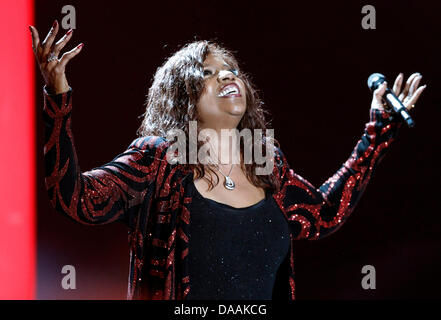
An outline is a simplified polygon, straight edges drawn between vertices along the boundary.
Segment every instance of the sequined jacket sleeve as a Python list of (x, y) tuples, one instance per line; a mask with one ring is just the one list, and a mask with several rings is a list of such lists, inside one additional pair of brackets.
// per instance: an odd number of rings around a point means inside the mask
[(72, 96), (72, 89), (65, 93), (56, 95), (49, 94), (44, 87), (44, 103), (43, 116), (45, 127), (45, 134), (44, 157), (46, 173), (45, 184), (52, 206), (58, 211), (81, 223), (92, 225), (103, 224), (120, 220), (130, 224), (130, 218), (129, 211), (145, 200), (145, 195), (152, 186), (156, 172), (154, 165), (155, 148), (147, 147), (146, 139), (139, 138), (132, 142), (126, 151), (114, 158), (111, 162), (87, 172), (81, 173), (77, 157), (71, 126)]
[(354, 209), (366, 187), (376, 166), (379, 162), (394, 139), (401, 124), (396, 118), (383, 111), (371, 109), (370, 114), (370, 121), (366, 124), (364, 133), (348, 159), (337, 172), (317, 189), (291, 169), (282, 151), (277, 148), (276, 153), (279, 160), (279, 172), (281, 179), (281, 191), (276, 195), (276, 199), (284, 211), (290, 223), (291, 233), (294, 239), (320, 239), (337, 230), (346, 220)]

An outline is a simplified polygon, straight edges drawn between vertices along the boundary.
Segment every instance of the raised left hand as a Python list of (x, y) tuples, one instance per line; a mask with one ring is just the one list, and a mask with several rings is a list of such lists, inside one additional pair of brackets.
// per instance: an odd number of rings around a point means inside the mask
[[(401, 72), (397, 77), (394, 83), (392, 90), (394, 93), (408, 110), (412, 109), (415, 104), (426, 87), (426, 85), (418, 87), (423, 75), (419, 73), (415, 73), (410, 76), (406, 82), (404, 88), (402, 89), (403, 78), (403, 74)], [(385, 110), (384, 109), (382, 98), (385, 92), (387, 85), (386, 81), (376, 89), (373, 93), (373, 97), (371, 107), (373, 109)]]

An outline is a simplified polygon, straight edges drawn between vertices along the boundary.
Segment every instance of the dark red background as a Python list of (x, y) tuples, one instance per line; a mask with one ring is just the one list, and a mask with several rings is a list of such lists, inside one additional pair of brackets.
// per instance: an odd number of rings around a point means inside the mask
[[(411, 130), (405, 128), (377, 171), (353, 215), (337, 233), (321, 241), (299, 241), (295, 247), (297, 291), (297, 299), (363, 299), (440, 298), (441, 272), (440, 241), (441, 221), (439, 205), (440, 197), (440, 103), (441, 3), (418, 1), (322, 1), (312, 1), (289, 5), (284, 2), (261, 2), (163, 1), (36, 1), (36, 26), (43, 39), (54, 19), (62, 20), (61, 8), (66, 4), (75, 5), (78, 25), (67, 50), (83, 41), (86, 47), (68, 64), (67, 77), (73, 90), (73, 128), (81, 169), (85, 171), (105, 163), (124, 150), (136, 136), (146, 93), (156, 68), (180, 46), (196, 38), (215, 40), (236, 51), (244, 69), (251, 74), (273, 116), (273, 127), (292, 168), (317, 187), (333, 174), (350, 154), (368, 119), (371, 95), (365, 81), (372, 72), (383, 72), (391, 84), (400, 71), (407, 77), (415, 71), (423, 74), (422, 83), (428, 85), (414, 113), (416, 127)], [(41, 112), (37, 112), (37, 158), (38, 172), (38, 299), (125, 299), (129, 262), (126, 227), (121, 224), (90, 227), (75, 223), (51, 209), (44, 187), (43, 132)], [(77, 290), (61, 289), (61, 267), (68, 264), (75, 265), (77, 273)], [(374, 5), (377, 13), (377, 30), (361, 29), (361, 8), (367, 4)], [(376, 267), (377, 290), (363, 290), (361, 269), (366, 263)], [(42, 77), (37, 75), (37, 100), (42, 110)]]

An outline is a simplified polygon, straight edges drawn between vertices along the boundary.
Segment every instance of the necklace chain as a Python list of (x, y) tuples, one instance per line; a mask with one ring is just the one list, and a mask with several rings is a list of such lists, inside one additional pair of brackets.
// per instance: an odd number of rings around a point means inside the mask
[(217, 168), (219, 172), (223, 175), (225, 176), (223, 177), (229, 177), (232, 171), (232, 169), (234, 165), (235, 164), (232, 164), (229, 172), (228, 175), (225, 175), (220, 169), (219, 165), (217, 165)]
[(232, 164), (229, 172), (228, 175), (225, 175), (221, 170), (218, 164), (219, 163), (215, 163), (209, 160), (211, 163), (211, 164), (215, 165), (217, 170), (225, 177), (229, 177), (232, 171), (234, 164), (234, 163)]
[[(219, 166), (220, 165), (216, 163), (216, 169), (223, 175), (225, 179), (224, 183), (224, 187), (228, 190), (233, 190), (235, 189), (235, 185), (234, 181), (230, 178), (230, 175), (234, 166), (234, 163), (232, 164), (229, 172), (228, 175), (225, 175), (221, 170)], [(214, 164), (213, 162), (212, 164)]]

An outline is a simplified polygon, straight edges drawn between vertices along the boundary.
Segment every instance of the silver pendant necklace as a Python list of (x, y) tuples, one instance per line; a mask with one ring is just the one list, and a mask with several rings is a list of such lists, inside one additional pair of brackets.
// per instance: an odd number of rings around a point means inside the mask
[(217, 168), (217, 170), (225, 177), (224, 186), (225, 188), (229, 190), (233, 190), (235, 189), (235, 185), (234, 181), (230, 178), (230, 175), (232, 171), (234, 164), (232, 164), (232, 165), (228, 174), (229, 175), (225, 175), (220, 169), (218, 165)]

